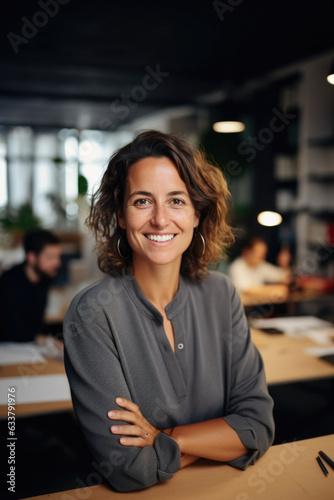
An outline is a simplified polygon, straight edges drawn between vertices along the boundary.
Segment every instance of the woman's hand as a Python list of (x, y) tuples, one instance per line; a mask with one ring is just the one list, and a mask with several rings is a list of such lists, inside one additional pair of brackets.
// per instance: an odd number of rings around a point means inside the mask
[(142, 415), (139, 408), (135, 403), (123, 398), (116, 398), (116, 404), (125, 410), (118, 410), (108, 411), (108, 417), (113, 420), (123, 421), (132, 425), (111, 425), (111, 432), (116, 435), (120, 435), (120, 443), (125, 446), (134, 446), (138, 447), (153, 446), (156, 437), (161, 431), (153, 427)]

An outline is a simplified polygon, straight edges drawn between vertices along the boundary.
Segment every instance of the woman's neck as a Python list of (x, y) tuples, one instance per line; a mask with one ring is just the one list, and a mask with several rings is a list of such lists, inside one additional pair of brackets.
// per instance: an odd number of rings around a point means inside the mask
[(153, 264), (144, 262), (136, 263), (134, 260), (133, 265), (133, 274), (139, 286), (146, 297), (163, 314), (165, 308), (173, 299), (178, 291), (180, 274), (180, 263), (175, 263), (166, 266), (160, 265), (151, 266)]

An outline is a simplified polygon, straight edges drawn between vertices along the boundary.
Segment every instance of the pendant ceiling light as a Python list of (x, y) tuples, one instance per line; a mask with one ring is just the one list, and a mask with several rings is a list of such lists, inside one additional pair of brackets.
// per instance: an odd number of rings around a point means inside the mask
[(330, 84), (334, 85), (334, 60), (331, 65), (330, 69), (327, 76), (327, 80)]
[(238, 108), (237, 104), (230, 100), (221, 104), (215, 111), (215, 120), (212, 127), (215, 132), (220, 133), (237, 133), (241, 132), (245, 130), (245, 126), (244, 122), (240, 120), (240, 111)]

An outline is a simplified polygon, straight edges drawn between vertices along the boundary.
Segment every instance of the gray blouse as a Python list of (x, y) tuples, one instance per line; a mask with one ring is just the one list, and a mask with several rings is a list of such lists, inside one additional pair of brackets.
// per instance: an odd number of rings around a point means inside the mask
[(228, 463), (242, 470), (254, 462), (272, 445), (274, 430), (271, 399), (268, 393), (262, 360), (252, 341), (242, 305), (230, 279), (221, 273), (211, 272), (205, 281), (191, 280), (181, 276), (178, 292), (166, 308), (167, 317), (172, 322), (175, 338), (175, 355), (164, 331), (162, 315), (144, 295), (132, 275), (109, 276), (82, 291), (73, 299), (64, 321), (65, 365), (71, 389), (74, 409), (85, 436), (100, 470), (114, 489), (124, 492), (148, 487), (162, 480), (170, 479), (180, 467), (180, 450), (177, 442), (162, 432), (157, 436), (153, 447), (126, 447), (119, 444), (119, 437), (111, 433), (110, 428), (113, 423), (106, 415), (109, 410), (120, 409), (115, 402), (116, 396), (130, 399), (138, 405), (144, 417), (157, 429), (162, 429), (222, 417), (238, 434), (245, 447), (251, 452), (247, 455)]

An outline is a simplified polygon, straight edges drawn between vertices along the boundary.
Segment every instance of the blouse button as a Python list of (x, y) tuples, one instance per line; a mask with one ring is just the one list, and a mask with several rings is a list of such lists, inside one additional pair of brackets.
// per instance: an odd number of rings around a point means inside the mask
[(178, 349), (182, 350), (184, 348), (184, 344), (183, 343), (179, 343), (177, 347), (178, 347)]

